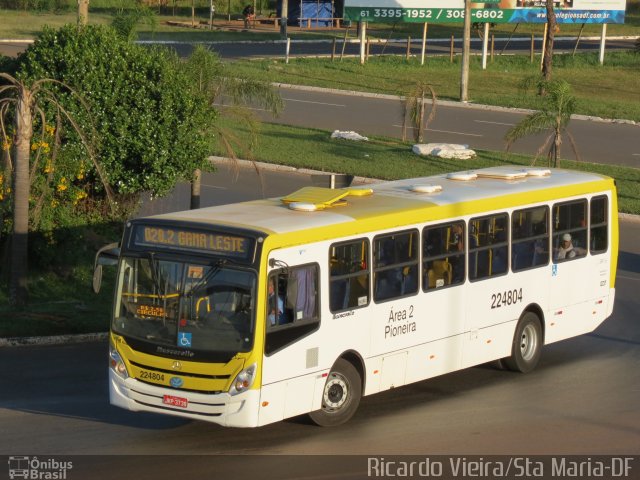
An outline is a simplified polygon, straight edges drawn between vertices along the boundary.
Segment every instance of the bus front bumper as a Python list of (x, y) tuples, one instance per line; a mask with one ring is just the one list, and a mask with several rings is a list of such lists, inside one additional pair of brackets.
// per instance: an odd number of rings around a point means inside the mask
[(225, 426), (238, 427), (253, 427), (258, 425), (258, 415), (260, 395), (259, 390), (251, 389), (245, 392), (232, 396), (226, 392), (211, 394), (189, 392), (141, 382), (131, 377), (124, 379), (109, 368), (109, 381), (110, 403), (115, 406), (133, 411), (143, 411), (176, 416), (210, 422)]

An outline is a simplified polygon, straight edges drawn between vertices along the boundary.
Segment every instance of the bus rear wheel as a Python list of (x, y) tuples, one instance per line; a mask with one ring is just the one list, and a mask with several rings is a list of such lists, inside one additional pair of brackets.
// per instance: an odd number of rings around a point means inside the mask
[(527, 373), (535, 369), (539, 361), (543, 342), (541, 325), (540, 320), (536, 314), (532, 312), (526, 312), (517, 324), (512, 345), (512, 355), (502, 360), (504, 364), (510, 370), (523, 373)]
[(343, 359), (339, 359), (335, 364), (329, 374), (322, 393), (322, 408), (309, 414), (312, 421), (322, 427), (335, 426), (345, 423), (355, 414), (361, 398), (362, 392), (362, 383), (360, 375), (354, 366), (349, 362)]

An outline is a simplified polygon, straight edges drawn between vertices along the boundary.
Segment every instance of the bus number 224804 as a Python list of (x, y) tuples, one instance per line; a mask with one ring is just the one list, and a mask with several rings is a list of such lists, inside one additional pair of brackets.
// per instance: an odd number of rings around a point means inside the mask
[(493, 309), (515, 304), (521, 302), (523, 297), (522, 292), (522, 288), (497, 293), (491, 295), (491, 308)]

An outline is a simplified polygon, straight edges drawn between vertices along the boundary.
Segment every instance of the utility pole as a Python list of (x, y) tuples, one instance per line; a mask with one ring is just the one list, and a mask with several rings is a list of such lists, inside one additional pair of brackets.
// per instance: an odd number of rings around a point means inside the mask
[(281, 37), (287, 39), (287, 33), (288, 11), (288, 0), (282, 0), (281, 8), (280, 31)]
[(465, 0), (465, 2), (463, 36), (462, 63), (460, 89), (460, 102), (468, 102), (468, 90), (469, 68), (470, 44), (471, 20), (471, 5), (470, 0)]

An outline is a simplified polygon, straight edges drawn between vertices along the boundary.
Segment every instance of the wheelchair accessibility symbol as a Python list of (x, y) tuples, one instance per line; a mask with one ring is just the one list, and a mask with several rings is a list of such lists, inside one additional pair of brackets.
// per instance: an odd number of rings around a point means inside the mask
[(193, 346), (192, 345), (192, 333), (189, 333), (179, 332), (178, 342), (178, 346), (181, 347), (185, 348)]

